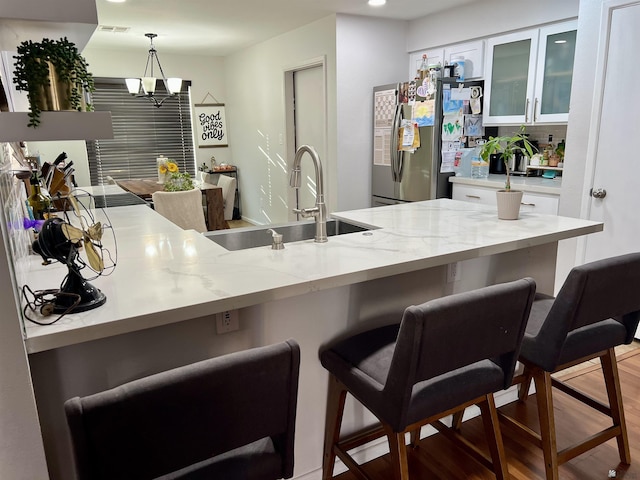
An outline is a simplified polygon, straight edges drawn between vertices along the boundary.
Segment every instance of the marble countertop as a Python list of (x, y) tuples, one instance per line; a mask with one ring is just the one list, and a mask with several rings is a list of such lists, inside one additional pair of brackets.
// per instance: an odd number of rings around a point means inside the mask
[[(97, 217), (113, 226), (117, 240), (117, 266), (111, 275), (98, 277), (90, 282), (107, 294), (107, 304), (90, 311), (66, 315), (53, 325), (41, 326), (25, 321), (27, 351), (32, 353), (194, 318), (321, 290), (547, 243), (603, 230), (602, 223), (565, 217), (525, 213), (516, 221), (498, 220), (495, 208), (447, 199), (334, 213), (332, 217), (379, 228), (374, 230), (331, 237), (327, 243), (318, 244), (310, 240), (285, 244), (283, 251), (262, 247), (230, 252), (194, 231), (184, 231), (144, 205), (117, 207), (106, 209), (109, 218), (101, 219), (102, 211), (96, 211)], [(59, 287), (67, 269), (59, 263), (43, 266), (38, 256), (30, 256), (28, 283), (33, 290)], [(109, 236), (105, 235), (104, 244), (114, 250)]]
[[(540, 176), (534, 177), (517, 176), (511, 175), (511, 182), (512, 188), (521, 190), (525, 192), (538, 193), (543, 193), (556, 195), (560, 195), (562, 177), (557, 177), (552, 179), (544, 178)], [(490, 174), (487, 179), (478, 179), (465, 177), (453, 176), (449, 177), (449, 181), (453, 183), (484, 187), (495, 188), (500, 189), (505, 187), (506, 175), (502, 174)]]

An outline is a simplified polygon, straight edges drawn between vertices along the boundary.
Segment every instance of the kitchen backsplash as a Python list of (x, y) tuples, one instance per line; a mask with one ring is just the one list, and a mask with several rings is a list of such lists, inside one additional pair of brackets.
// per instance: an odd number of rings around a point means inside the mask
[(8, 249), (10, 257), (9, 261), (13, 268), (14, 280), (18, 286), (24, 285), (27, 271), (28, 259), (30, 252), (32, 236), (29, 230), (23, 227), (24, 209), (26, 198), (26, 192), (23, 182), (17, 179), (12, 170), (18, 167), (17, 163), (12, 163), (14, 152), (13, 148), (16, 144), (0, 143), (0, 203), (3, 209), (3, 218), (2, 233), (8, 244)]
[[(530, 126), (526, 128), (526, 133), (530, 134), (530, 139), (537, 141), (540, 145), (547, 144), (549, 135), (553, 135), (553, 141), (556, 145), (564, 139), (566, 139), (567, 125), (537, 125), (535, 126)], [(498, 135), (508, 135), (519, 131), (519, 127), (511, 126), (502, 126), (498, 128)]]

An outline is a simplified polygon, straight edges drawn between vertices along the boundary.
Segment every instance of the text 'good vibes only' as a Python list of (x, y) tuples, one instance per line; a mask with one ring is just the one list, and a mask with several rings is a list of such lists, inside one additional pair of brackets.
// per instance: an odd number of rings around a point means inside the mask
[(223, 120), (221, 112), (219, 110), (217, 113), (209, 115), (202, 113), (198, 116), (202, 132), (201, 135), (202, 140), (216, 140), (221, 141), (224, 136)]

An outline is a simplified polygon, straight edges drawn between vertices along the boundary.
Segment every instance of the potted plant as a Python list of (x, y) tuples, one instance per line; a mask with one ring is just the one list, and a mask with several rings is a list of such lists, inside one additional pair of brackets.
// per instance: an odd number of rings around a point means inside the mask
[(164, 185), (164, 191), (173, 192), (191, 190), (194, 188), (193, 180), (188, 172), (180, 172), (178, 164), (173, 159), (167, 158), (166, 160), (158, 165), (159, 172), (162, 176)]
[(482, 145), (480, 153), (483, 160), (488, 162), (491, 154), (500, 154), (500, 159), (504, 162), (506, 173), (505, 189), (497, 191), (498, 213), (499, 219), (517, 219), (519, 214), (519, 210), (523, 192), (519, 191), (511, 190), (510, 177), (510, 170), (509, 166), (511, 158), (517, 153), (531, 157), (537, 149), (529, 141), (525, 132), (525, 126), (521, 126), (519, 132), (506, 136), (490, 137), (488, 141)]
[(75, 110), (79, 111), (92, 110), (91, 105), (85, 102), (85, 94), (94, 90), (93, 76), (87, 70), (88, 63), (80, 54), (76, 46), (65, 37), (58, 40), (52, 40), (45, 38), (40, 42), (24, 41), (18, 46), (13, 80), (17, 90), (27, 92), (30, 108), (29, 116), (30, 120), (28, 126), (37, 127), (40, 122), (40, 112), (48, 110)]

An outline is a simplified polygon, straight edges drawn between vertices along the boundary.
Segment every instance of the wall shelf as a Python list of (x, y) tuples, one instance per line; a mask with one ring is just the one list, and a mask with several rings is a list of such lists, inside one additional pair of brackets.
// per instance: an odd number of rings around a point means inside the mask
[(557, 171), (561, 172), (563, 171), (563, 167), (559, 167), (541, 166), (537, 166), (530, 165), (526, 166), (527, 171), (528, 170), (544, 170)]
[(114, 138), (111, 117), (111, 112), (80, 112), (64, 111), (62, 112), (41, 112), (41, 124), (36, 128), (28, 127), (29, 118), (27, 112), (0, 112), (0, 141), (5, 142), (34, 141), (77, 140), (110, 139)]

